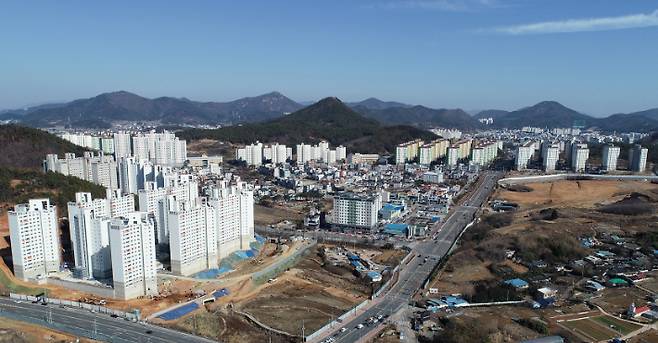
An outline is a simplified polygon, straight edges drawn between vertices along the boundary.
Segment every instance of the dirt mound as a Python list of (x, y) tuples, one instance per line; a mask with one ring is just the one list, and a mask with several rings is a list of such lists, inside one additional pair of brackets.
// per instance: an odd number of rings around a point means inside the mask
[(648, 215), (654, 213), (655, 209), (654, 205), (652, 203), (652, 198), (642, 193), (633, 192), (621, 200), (609, 205), (602, 206), (596, 210), (600, 211), (598, 212), (613, 214), (633, 216), (638, 215)]

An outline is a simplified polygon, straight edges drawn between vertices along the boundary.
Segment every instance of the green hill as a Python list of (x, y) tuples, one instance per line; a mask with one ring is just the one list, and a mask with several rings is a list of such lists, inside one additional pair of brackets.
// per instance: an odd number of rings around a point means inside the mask
[(39, 171), (24, 169), (13, 169), (12, 168), (0, 168), (0, 202), (11, 205), (26, 202), (30, 199), (37, 198), (48, 198), (59, 207), (60, 215), (64, 216), (67, 202), (74, 201), (76, 192), (91, 192), (94, 198), (105, 197), (105, 188), (87, 181), (74, 177), (51, 172), (45, 173)]
[(84, 148), (73, 144), (54, 135), (41, 130), (17, 125), (9, 124), (11, 125), (0, 125), (0, 167), (19, 168), (42, 169), (42, 163), (47, 154), (55, 153), (61, 156), (65, 153), (72, 152), (79, 156), (81, 156), (85, 150)]
[(265, 122), (207, 130), (192, 129), (179, 132), (180, 137), (187, 140), (212, 139), (242, 144), (248, 144), (256, 141), (267, 142), (278, 142), (283, 144), (292, 145), (300, 143), (316, 143), (325, 139), (333, 145), (344, 145), (352, 152), (375, 153), (392, 152), (397, 143), (417, 138), (432, 139), (438, 137), (427, 131), (409, 126), (383, 126), (376, 120), (364, 117), (350, 108), (334, 96), (322, 100), (312, 105), (286, 116)]

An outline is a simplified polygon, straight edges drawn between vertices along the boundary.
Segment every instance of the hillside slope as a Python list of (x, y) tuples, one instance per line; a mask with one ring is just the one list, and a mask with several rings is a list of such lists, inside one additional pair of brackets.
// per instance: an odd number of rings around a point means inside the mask
[(0, 167), (19, 168), (24, 168), (42, 170), (42, 163), (47, 154), (55, 153), (61, 156), (65, 153), (72, 152), (79, 156), (82, 155), (85, 149), (44, 131), (37, 129), (11, 124), (9, 125), (0, 125)]

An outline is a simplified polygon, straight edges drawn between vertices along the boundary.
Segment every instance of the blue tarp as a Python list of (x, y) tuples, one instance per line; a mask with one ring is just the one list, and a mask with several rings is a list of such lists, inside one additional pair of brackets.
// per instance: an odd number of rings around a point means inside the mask
[(165, 320), (172, 320), (177, 319), (199, 308), (199, 306), (196, 302), (192, 302), (192, 303), (187, 304), (167, 312), (158, 316), (158, 318)]
[(263, 244), (266, 242), (266, 238), (258, 235), (255, 236), (255, 237), (258, 243)]
[(216, 299), (227, 295), (230, 293), (228, 289), (224, 288), (221, 289), (212, 293), (213, 297)]
[(360, 259), (361, 258), (357, 255), (353, 254), (349, 254), (347, 255), (348, 259), (348, 260), (353, 261), (359, 261)]
[(224, 266), (217, 269), (211, 269), (200, 272), (194, 275), (194, 277), (204, 279), (213, 279), (218, 277), (219, 275), (230, 272), (233, 270)]
[(254, 249), (249, 249), (251, 250), (238, 251), (234, 253), (237, 256), (241, 259), (247, 259), (255, 257), (258, 253), (258, 250)]
[(382, 277), (380, 273), (375, 271), (369, 271), (367, 274), (368, 277), (373, 280), (377, 279), (381, 279)]

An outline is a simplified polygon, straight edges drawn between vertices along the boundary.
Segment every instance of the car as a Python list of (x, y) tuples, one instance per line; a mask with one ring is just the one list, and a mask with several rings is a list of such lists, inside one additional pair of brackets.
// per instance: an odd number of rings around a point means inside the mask
[(342, 333), (348, 330), (344, 327), (340, 329), (341, 334)]
[(356, 327), (356, 329), (361, 329), (365, 326), (364, 325), (360, 323), (360, 325), (359, 323)]
[(146, 334), (151, 334), (154, 332), (152, 330), (148, 330), (147, 329)]
[(377, 318), (379, 320), (381, 320), (383, 317), (383, 315), (378, 315)]

